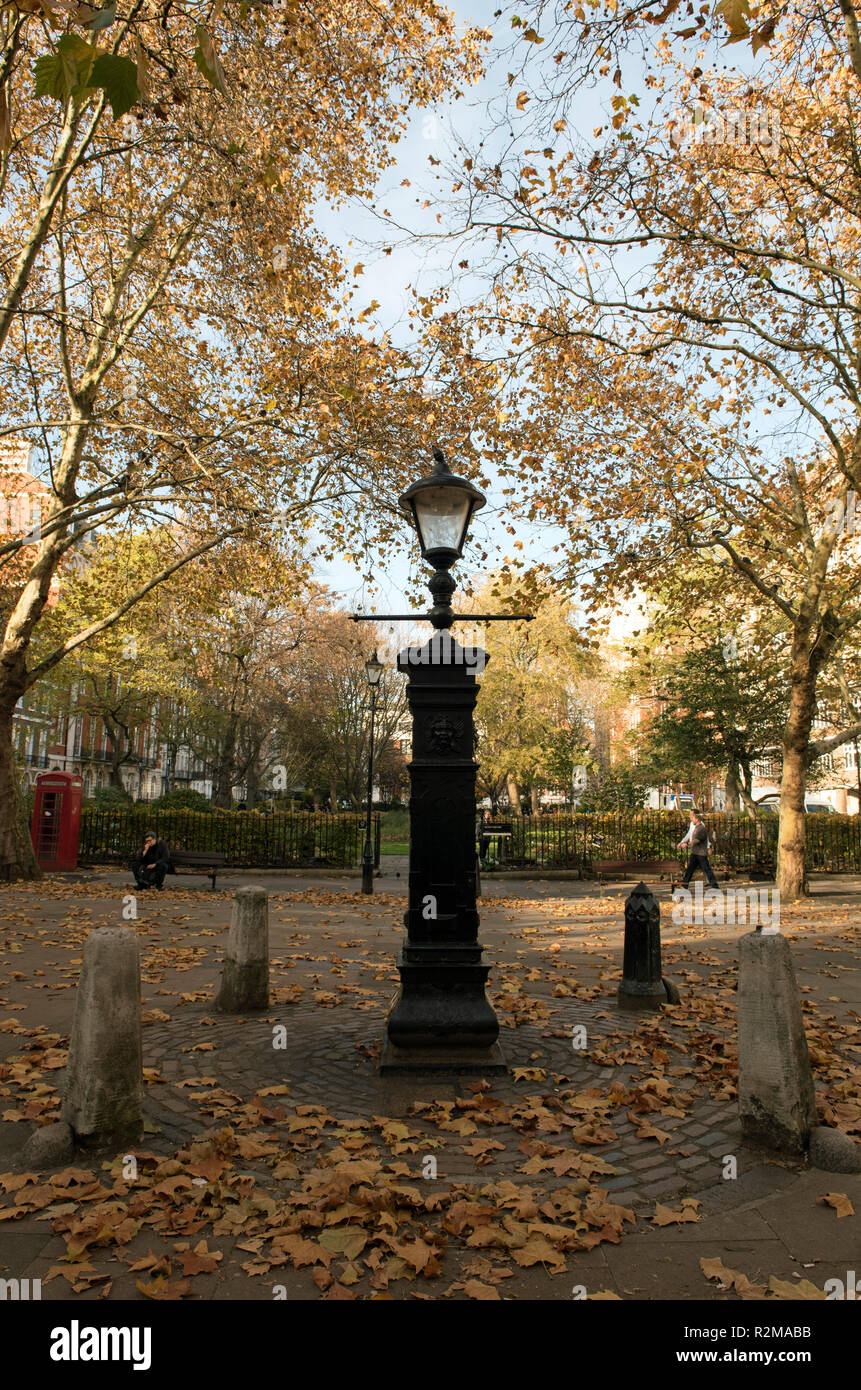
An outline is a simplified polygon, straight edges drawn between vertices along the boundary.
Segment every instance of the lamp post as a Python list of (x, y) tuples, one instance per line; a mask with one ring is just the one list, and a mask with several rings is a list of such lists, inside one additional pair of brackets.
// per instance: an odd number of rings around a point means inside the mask
[(376, 652), (364, 663), (370, 693), (371, 708), (370, 719), (367, 791), (365, 839), (363, 854), (362, 893), (373, 894), (373, 851), (371, 841), (372, 821), (373, 767), (375, 711), (377, 689), (385, 666), (378, 660)]
[(449, 629), (454, 619), (450, 601), (456, 585), (449, 571), (454, 563), (461, 557), (472, 515), (487, 503), (484, 495), (469, 482), (452, 474), (441, 450), (434, 448), (435, 471), (432, 475), (411, 485), (398, 501), (401, 509), (410, 514), (416, 528), (423, 559), (433, 567), (435, 572), (428, 585), (435, 603), (428, 616), (435, 629)]
[(435, 604), (428, 615), (436, 633), (424, 646), (406, 648), (398, 654), (398, 669), (408, 676), (407, 695), (413, 722), (412, 759), (410, 765), (410, 852), (407, 939), (397, 961), (401, 984), (387, 1023), (387, 1036), (380, 1064), (381, 1071), (505, 1071), (498, 1043), (499, 1023), (484, 991), (490, 967), (482, 963), (476, 904), (474, 709), (478, 692), (475, 671), (484, 667), (485, 653), (464, 649), (448, 632), (454, 620), (451, 599), (455, 584), (449, 571), (462, 554), (472, 516), (487, 500), (473, 484), (452, 474), (441, 451), (434, 449), (434, 473), (410, 486), (400, 499), (401, 508), (413, 518), (423, 558), (435, 570), (428, 584)]

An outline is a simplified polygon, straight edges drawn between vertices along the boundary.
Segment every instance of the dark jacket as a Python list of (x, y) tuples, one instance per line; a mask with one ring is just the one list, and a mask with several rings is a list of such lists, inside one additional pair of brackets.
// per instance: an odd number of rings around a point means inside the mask
[(167, 868), (170, 863), (170, 854), (168, 844), (162, 839), (158, 839), (153, 846), (152, 844), (146, 849), (141, 857), (141, 861), (144, 866), (150, 867), (163, 862)]
[(708, 849), (708, 830), (704, 823), (701, 822), (694, 827), (691, 839), (690, 848), (691, 852), (697, 855), (707, 855)]

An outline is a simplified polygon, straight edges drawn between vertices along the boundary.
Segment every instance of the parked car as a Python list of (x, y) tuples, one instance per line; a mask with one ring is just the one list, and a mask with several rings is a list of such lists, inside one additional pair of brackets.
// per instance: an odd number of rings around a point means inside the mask
[[(834, 807), (830, 803), (805, 796), (805, 813), (810, 814), (836, 814)], [(769, 794), (756, 804), (759, 811), (769, 814), (779, 814), (780, 797), (776, 794)]]

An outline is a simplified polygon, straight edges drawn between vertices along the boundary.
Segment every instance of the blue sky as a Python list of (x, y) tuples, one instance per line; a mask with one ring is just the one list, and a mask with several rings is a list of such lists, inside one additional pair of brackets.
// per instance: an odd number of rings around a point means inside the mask
[[(380, 182), (375, 207), (387, 210), (398, 225), (426, 233), (436, 230), (437, 203), (422, 211), (421, 203), (435, 188), (428, 156), (444, 161), (461, 141), (473, 147), (488, 128), (489, 104), (505, 90), (510, 57), (502, 51), (512, 39), (511, 8), (495, 19), (496, 0), (449, 0), (449, 6), (464, 29), (474, 24), (494, 30), (486, 76), (459, 101), (414, 112), (407, 132), (397, 149), (397, 161)], [(451, 242), (394, 237), (370, 209), (353, 203), (341, 208), (320, 207), (319, 225), (326, 237), (343, 249), (350, 264), (364, 264), (357, 304), (360, 310), (375, 300), (380, 304), (372, 320), (374, 334), (388, 333), (395, 343), (409, 344), (408, 313), (412, 287), (428, 288), (451, 280), (451, 269), (459, 257)], [(377, 573), (375, 590), (364, 584), (357, 569), (344, 561), (319, 567), (318, 576), (347, 608), (401, 613), (416, 608), (407, 590), (410, 579), (410, 560), (399, 555)], [(520, 557), (528, 562), (549, 559), (560, 532), (523, 528), (514, 538), (503, 529), (508, 518), (504, 497), (490, 487), (487, 506), (473, 524), (476, 536), (489, 558), (480, 565), (484, 572), (517, 553), (511, 549), (516, 538), (524, 544)], [(568, 133), (575, 141), (593, 142), (593, 128), (605, 124), (611, 98), (619, 90), (608, 83), (579, 93), (570, 111)], [(712, 43), (707, 66), (724, 66), (751, 71), (761, 64), (753, 61), (747, 44), (720, 47)], [(642, 81), (643, 63), (633, 57), (624, 64), (624, 92), (641, 97), (641, 115), (646, 115), (651, 104)], [(479, 566), (479, 548), (472, 548), (458, 567), (462, 580)], [(692, 65), (697, 56), (696, 44), (674, 41), (674, 46)], [(395, 248), (385, 257), (378, 248), (384, 241)], [(485, 153), (495, 134), (507, 134), (502, 129), (489, 135)], [(424, 572), (416, 563), (411, 577)]]
[[(359, 308), (378, 300), (373, 320), (375, 334), (388, 333), (394, 342), (407, 345), (410, 337), (407, 325), (412, 286), (430, 287), (450, 279), (453, 246), (398, 238), (391, 255), (384, 256), (372, 248), (384, 240), (393, 243), (382, 222), (362, 206), (352, 204), (337, 210), (321, 206), (319, 224), (326, 236), (366, 269), (360, 279)], [(499, 93), (505, 81), (499, 58), (489, 68), (487, 76), (461, 99), (429, 110), (416, 110), (397, 150), (397, 161), (380, 182), (375, 207), (389, 211), (396, 222), (430, 232), (435, 229), (435, 206), (423, 212), (420, 205), (433, 186), (429, 156), (442, 159), (456, 144), (458, 135), (471, 140), (487, 120), (487, 102)], [(410, 562), (406, 556), (398, 556), (377, 577), (376, 593), (369, 589), (354, 566), (343, 562), (320, 566), (317, 577), (336, 593), (343, 606), (363, 611), (396, 612), (414, 611), (416, 604), (409, 594)], [(513, 540), (522, 539), (528, 559), (547, 554), (551, 543), (546, 528), (540, 534), (525, 530), (515, 538), (506, 533), (504, 499), (488, 490), (488, 505), (473, 524), (473, 533), (489, 556), (481, 570), (489, 570), (513, 553)], [(476, 25), (493, 29), (501, 39), (511, 35), (510, 13), (494, 20), (495, 0), (448, 1), (462, 28)], [(455, 571), (461, 580), (478, 567), (479, 548), (473, 547)], [(417, 564), (413, 566), (413, 577), (425, 571)], [(457, 459), (450, 459), (453, 470), (457, 472)]]

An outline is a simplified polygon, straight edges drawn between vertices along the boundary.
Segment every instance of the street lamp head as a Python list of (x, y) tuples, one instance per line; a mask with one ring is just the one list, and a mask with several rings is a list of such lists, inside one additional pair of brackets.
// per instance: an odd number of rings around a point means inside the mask
[(378, 686), (383, 672), (385, 668), (383, 663), (379, 661), (375, 651), (370, 659), (367, 660), (365, 664), (366, 675), (369, 686), (374, 687)]
[(400, 508), (413, 517), (421, 548), (422, 557), (437, 570), (447, 569), (461, 557), (472, 514), (486, 504), (486, 498), (471, 482), (452, 474), (441, 448), (435, 447), (433, 451), (435, 466), (433, 474), (412, 484), (399, 499)]

